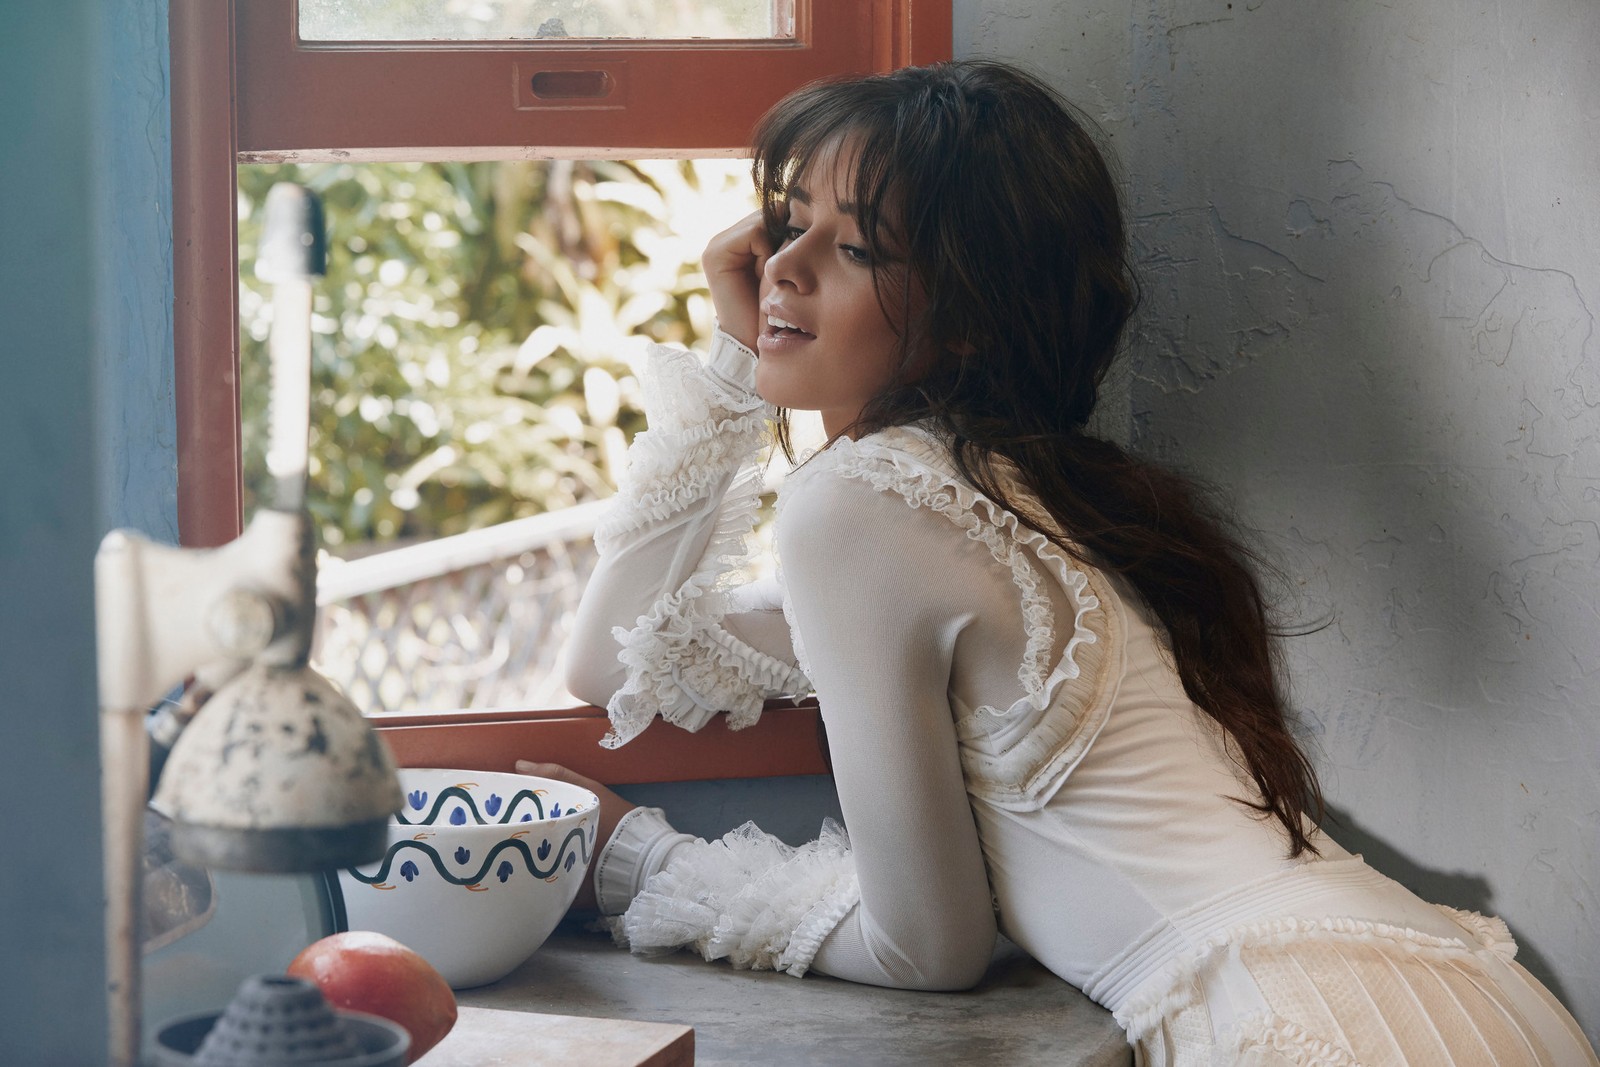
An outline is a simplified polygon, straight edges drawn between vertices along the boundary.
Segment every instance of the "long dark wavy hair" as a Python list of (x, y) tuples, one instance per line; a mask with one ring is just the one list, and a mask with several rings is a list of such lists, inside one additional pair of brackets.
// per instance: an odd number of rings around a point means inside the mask
[[(854, 436), (920, 420), (942, 430), (957, 469), (973, 486), (1077, 559), (1122, 576), (1161, 621), (1189, 699), (1225, 727), (1260, 796), (1239, 801), (1281, 822), (1293, 856), (1312, 851), (1301, 816), (1320, 821), (1324, 809), (1314, 770), (1290, 730), (1257, 564), (1219, 507), (1191, 482), (1086, 432), (1086, 425), (1138, 297), (1115, 179), (1084, 118), (1039, 80), (1003, 63), (966, 60), (811, 85), (782, 100), (761, 120), (753, 139), (755, 180), (769, 231), (782, 234), (788, 187), (820, 153), (848, 144), (854, 159), (854, 203), (886, 309), (926, 307), (900, 322), (900, 370), (847, 431)], [(1004, 465), (1011, 465), (1037, 502), (1019, 499)], [(789, 451), (787, 422), (780, 419), (780, 442)]]

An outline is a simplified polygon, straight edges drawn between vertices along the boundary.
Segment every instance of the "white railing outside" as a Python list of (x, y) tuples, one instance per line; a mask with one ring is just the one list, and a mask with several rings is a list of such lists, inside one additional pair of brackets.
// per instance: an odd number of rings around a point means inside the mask
[(592, 535), (605, 508), (603, 500), (348, 561), (326, 559), (320, 566), (318, 589), (319, 620), (313, 664), (364, 710), (374, 713), (497, 707), (557, 707), (581, 704), (566, 692), (563, 681), (564, 650), (580, 593), (596, 561)]

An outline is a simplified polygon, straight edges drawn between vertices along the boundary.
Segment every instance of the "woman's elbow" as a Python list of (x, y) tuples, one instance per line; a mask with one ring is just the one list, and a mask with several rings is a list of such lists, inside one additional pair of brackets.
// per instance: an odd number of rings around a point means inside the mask
[(567, 690), (573, 697), (588, 704), (604, 708), (623, 683), (625, 673), (613, 647), (600, 654), (584, 649), (594, 647), (572, 643), (568, 649), (568, 660), (565, 670), (565, 682)]
[(957, 927), (923, 931), (903, 942), (916, 947), (909, 950), (888, 950), (880, 944), (876, 953), (886, 972), (893, 976), (894, 984), (902, 988), (924, 991), (958, 991), (970, 989), (981, 981), (992, 959), (997, 927), (991, 916), (987, 915)]
[(624, 684), (626, 672), (619, 659), (619, 645), (611, 634), (618, 615), (598, 602), (592, 587), (586, 590), (571, 621), (565, 647), (564, 678), (567, 690), (573, 697), (595, 706), (606, 707), (613, 695)]
[(993, 954), (993, 937), (983, 945), (963, 945), (957, 950), (940, 953), (937, 959), (928, 961), (920, 969), (919, 980), (915, 987), (922, 990), (955, 992), (971, 989), (979, 983), (987, 971)]

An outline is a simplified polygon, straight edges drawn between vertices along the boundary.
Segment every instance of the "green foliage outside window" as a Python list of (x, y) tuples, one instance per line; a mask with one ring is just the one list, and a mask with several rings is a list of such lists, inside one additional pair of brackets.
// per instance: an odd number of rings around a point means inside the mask
[(247, 511), (268, 491), (264, 462), (270, 291), (252, 271), (261, 205), (272, 183), (298, 180), (321, 195), (327, 216), (330, 264), (314, 298), (310, 505), (324, 544), (343, 555), (360, 551), (361, 543), (423, 540), (560, 508), (610, 494), (627, 441), (644, 423), (632, 362), (648, 340), (695, 345), (709, 336), (713, 317), (698, 257), (708, 238), (754, 208), (745, 161), (713, 160), (241, 166), (239, 181), (243, 436)]

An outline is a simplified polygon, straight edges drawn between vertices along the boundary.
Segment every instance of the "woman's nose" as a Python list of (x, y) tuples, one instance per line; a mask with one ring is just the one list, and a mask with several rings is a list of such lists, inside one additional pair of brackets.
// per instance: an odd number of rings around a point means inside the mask
[(814, 286), (814, 273), (808, 262), (808, 249), (804, 235), (785, 243), (766, 261), (763, 272), (769, 285), (776, 286), (784, 283), (799, 292), (808, 292)]

